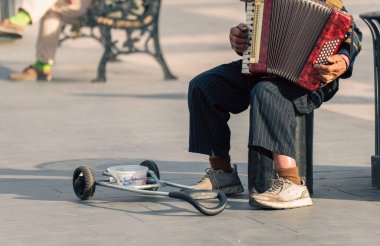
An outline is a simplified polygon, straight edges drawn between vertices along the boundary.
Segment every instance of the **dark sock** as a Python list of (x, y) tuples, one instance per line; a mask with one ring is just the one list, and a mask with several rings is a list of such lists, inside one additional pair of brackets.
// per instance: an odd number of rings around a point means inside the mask
[(231, 173), (233, 172), (233, 170), (231, 166), (231, 163), (230, 156), (224, 157), (216, 157), (210, 156), (209, 159), (210, 164), (213, 169), (218, 170), (223, 170), (224, 172)]
[(287, 179), (294, 183), (294, 184), (301, 185), (301, 180), (299, 174), (298, 168), (296, 167), (292, 167), (294, 168), (277, 169), (277, 174), (278, 172), (279, 177), (281, 177), (285, 179)]

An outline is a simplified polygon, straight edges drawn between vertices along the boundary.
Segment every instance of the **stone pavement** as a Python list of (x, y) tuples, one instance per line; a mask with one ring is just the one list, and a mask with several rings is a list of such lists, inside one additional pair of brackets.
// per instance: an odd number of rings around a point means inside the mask
[[(108, 83), (91, 85), (101, 53), (101, 47), (94, 41), (86, 39), (69, 41), (60, 48), (54, 70), (55, 80), (51, 83), (11, 83), (5, 78), (9, 72), (19, 70), (33, 61), (36, 27), (29, 28), (25, 40), (0, 43), (0, 245), (102, 245), (106, 244), (139, 245), (262, 245), (377, 245), (380, 239), (380, 191), (370, 186), (370, 158), (374, 153), (374, 124), (372, 46), (369, 30), (358, 18), (359, 13), (380, 9), (378, 0), (344, 1), (364, 32), (364, 48), (357, 61), (355, 75), (347, 81), (342, 81), (340, 91), (334, 99), (315, 112), (314, 160), (315, 190), (313, 207), (282, 211), (262, 211), (249, 208), (247, 193), (229, 197), (226, 211), (215, 217), (203, 216), (187, 203), (167, 198), (149, 197), (98, 187), (92, 200), (85, 202), (79, 201), (72, 192), (71, 178), (74, 168), (84, 164), (92, 166), (98, 175), (106, 167), (122, 164), (137, 164), (146, 158), (158, 162), (163, 179), (190, 185), (200, 178), (207, 165), (206, 157), (187, 153), (188, 125), (187, 98), (187, 84), (192, 77), (206, 69), (239, 58), (230, 50), (227, 33), (230, 27), (244, 20), (244, 6), (236, 0), (163, 0), (161, 24), (161, 42), (166, 59), (173, 72), (179, 77), (179, 81), (163, 81), (160, 67), (149, 57), (142, 55), (122, 57), (122, 62), (108, 65)], [(238, 164), (238, 169), (245, 186), (247, 186), (247, 154), (248, 112), (231, 118), (233, 161)]]

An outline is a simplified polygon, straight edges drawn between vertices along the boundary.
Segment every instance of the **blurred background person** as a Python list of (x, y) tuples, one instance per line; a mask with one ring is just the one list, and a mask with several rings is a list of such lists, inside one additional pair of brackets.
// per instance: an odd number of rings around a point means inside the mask
[(17, 81), (35, 81), (39, 80), (44, 81), (50, 81), (52, 78), (52, 73), (51, 69), (54, 62), (54, 58), (58, 47), (59, 37), (63, 23), (72, 21), (84, 15), (92, 0), (22, 0), (20, 2), (18, 12), (13, 16), (8, 19), (2, 20), (0, 22), (0, 36), (6, 36), (16, 38), (22, 38), (24, 34), (24, 30), (25, 26), (39, 22), (40, 23), (38, 36), (36, 46), (36, 59), (35, 63), (25, 68), (22, 72), (9, 74), (9, 79)]

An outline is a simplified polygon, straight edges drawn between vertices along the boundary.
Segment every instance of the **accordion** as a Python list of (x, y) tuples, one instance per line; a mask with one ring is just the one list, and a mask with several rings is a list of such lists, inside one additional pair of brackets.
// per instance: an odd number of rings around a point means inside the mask
[(246, 24), (248, 28), (250, 44), (248, 49), (244, 52), (243, 56), (242, 73), (247, 74), (260, 74), (281, 77), (297, 85), (312, 91), (316, 90), (323, 85), (319, 77), (318, 71), (314, 68), (314, 64), (327, 64), (327, 58), (336, 54), (345, 37), (352, 23), (352, 18), (349, 14), (327, 6), (321, 2), (316, 0), (254, 0), (248, 3), (246, 8), (247, 18)]

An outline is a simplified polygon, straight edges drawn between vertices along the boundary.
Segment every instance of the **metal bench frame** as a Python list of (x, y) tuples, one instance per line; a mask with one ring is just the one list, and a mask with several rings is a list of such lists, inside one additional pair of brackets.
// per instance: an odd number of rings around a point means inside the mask
[[(62, 36), (60, 43), (73, 38), (88, 37), (93, 38), (100, 42), (104, 48), (104, 51), (98, 67), (96, 79), (92, 82), (106, 82), (106, 66), (109, 61), (116, 60), (119, 55), (126, 55), (140, 53), (150, 54), (161, 66), (166, 80), (178, 79), (171, 72), (165, 61), (160, 47), (159, 36), (159, 16), (161, 4), (161, 0), (143, 0), (143, 12), (138, 14), (133, 11), (142, 6), (137, 6), (135, 0), (94, 0), (92, 5), (85, 16), (81, 19), (79, 23), (67, 23), (62, 29)], [(111, 31), (116, 29), (125, 31), (125, 38), (123, 43), (119, 45), (120, 40), (113, 39)], [(82, 32), (82, 26), (90, 29), (89, 33)]]
[(372, 185), (380, 190), (380, 118), (379, 120), (380, 112), (380, 51), (380, 11), (375, 11), (377, 12), (364, 13), (359, 16), (368, 26), (372, 34), (373, 43), (374, 63), (374, 73), (375, 95), (375, 154), (371, 158), (371, 167)]

